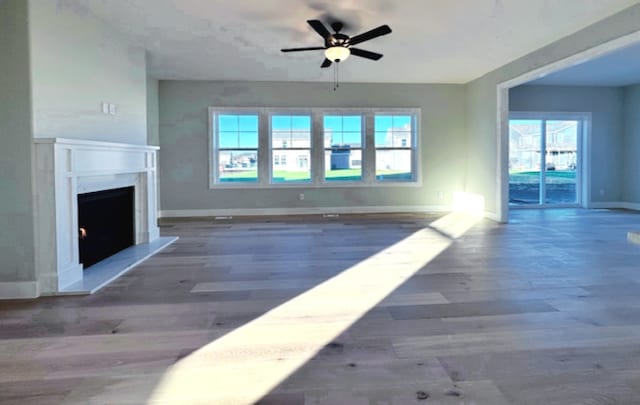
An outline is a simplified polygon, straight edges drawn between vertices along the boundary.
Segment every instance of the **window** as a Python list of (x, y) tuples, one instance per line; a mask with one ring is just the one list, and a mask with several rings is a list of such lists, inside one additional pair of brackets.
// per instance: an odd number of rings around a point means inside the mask
[(217, 164), (214, 168), (214, 183), (256, 183), (258, 179), (257, 157), (259, 144), (258, 138), (258, 123), (259, 119), (257, 114), (231, 114), (222, 113), (213, 115), (214, 129), (214, 160)]
[[(271, 180), (272, 183), (284, 183), (307, 182), (311, 182), (311, 170), (308, 163), (311, 155), (311, 117), (308, 115), (271, 115), (271, 139), (273, 162)], [(280, 164), (276, 165), (276, 156), (280, 156), (279, 160)]]
[(368, 187), (384, 185), (415, 185), (420, 183), (420, 157), (418, 141), (420, 110), (415, 108), (389, 109), (367, 108), (285, 108), (210, 107), (210, 188), (257, 187)]
[(324, 133), (325, 167), (325, 174), (324, 178), (326, 182), (337, 181), (362, 181), (362, 169), (361, 165), (362, 157), (362, 117), (359, 115), (324, 115), (323, 123)]
[(409, 115), (400, 115), (376, 114), (374, 123), (375, 129), (375, 178), (379, 181), (411, 181), (415, 179), (414, 162), (414, 150), (415, 116)]

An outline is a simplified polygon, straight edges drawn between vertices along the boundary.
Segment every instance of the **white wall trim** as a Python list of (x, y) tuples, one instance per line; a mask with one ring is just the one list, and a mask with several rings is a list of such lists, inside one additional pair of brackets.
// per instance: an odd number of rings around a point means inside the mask
[(159, 216), (161, 218), (203, 217), (244, 216), (307, 215), (320, 214), (353, 214), (376, 213), (427, 213), (431, 212), (438, 213), (451, 211), (451, 207), (447, 205), (435, 205), (433, 206), (375, 206), (353, 207), (307, 207), (285, 208), (241, 209), (206, 209), (184, 210), (161, 210)]
[(488, 219), (492, 220), (496, 222), (501, 222), (498, 214), (491, 212), (485, 211), (484, 213), (484, 217)]
[(621, 203), (621, 208), (625, 209), (632, 210), (640, 211), (640, 203), (624, 202)]
[(38, 284), (36, 281), (25, 281), (21, 282), (0, 282), (0, 300), (11, 299), (31, 299), (39, 297)]
[(624, 209), (631, 210), (640, 211), (640, 203), (624, 202), (590, 202), (590, 208), (597, 209)]
[(622, 208), (622, 202), (591, 202), (588, 206), (592, 209), (618, 209)]

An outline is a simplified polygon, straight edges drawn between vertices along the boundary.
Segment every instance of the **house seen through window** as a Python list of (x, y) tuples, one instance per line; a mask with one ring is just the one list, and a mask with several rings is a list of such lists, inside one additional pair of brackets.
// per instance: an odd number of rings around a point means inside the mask
[[(271, 180), (274, 183), (311, 182), (311, 169), (309, 165), (311, 150), (311, 117), (308, 115), (273, 115), (271, 118), (271, 139), (273, 162)], [(275, 163), (278, 156), (279, 164)]]
[(389, 115), (381, 114), (375, 116), (375, 138), (376, 158), (375, 173), (377, 181), (411, 181), (414, 177), (413, 163), (414, 157), (413, 139), (414, 129), (413, 117), (409, 115)]

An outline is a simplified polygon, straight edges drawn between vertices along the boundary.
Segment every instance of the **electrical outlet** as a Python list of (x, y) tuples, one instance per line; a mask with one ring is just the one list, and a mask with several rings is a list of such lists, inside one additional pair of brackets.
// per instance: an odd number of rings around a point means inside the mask
[(306, 198), (305, 197), (304, 193), (300, 193), (298, 196), (298, 198), (301, 202), (302, 201)]
[(102, 113), (105, 114), (109, 114), (109, 104), (105, 102), (102, 102)]
[(116, 105), (114, 104), (109, 104), (109, 114), (112, 115), (116, 115)]

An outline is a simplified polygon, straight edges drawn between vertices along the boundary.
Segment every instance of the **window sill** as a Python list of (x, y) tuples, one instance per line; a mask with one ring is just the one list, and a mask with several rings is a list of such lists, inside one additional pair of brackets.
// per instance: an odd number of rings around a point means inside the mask
[(422, 182), (375, 182), (371, 183), (357, 182), (349, 182), (313, 183), (279, 184), (280, 183), (268, 184), (218, 184), (210, 185), (209, 189), (213, 190), (230, 189), (241, 189), (245, 190), (250, 189), (325, 189), (358, 188), (419, 188), (423, 186)]

